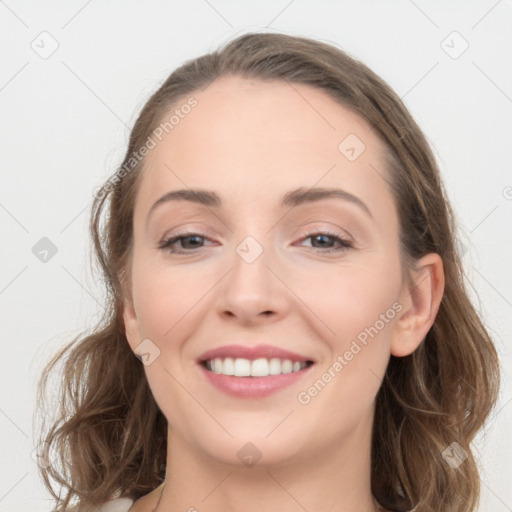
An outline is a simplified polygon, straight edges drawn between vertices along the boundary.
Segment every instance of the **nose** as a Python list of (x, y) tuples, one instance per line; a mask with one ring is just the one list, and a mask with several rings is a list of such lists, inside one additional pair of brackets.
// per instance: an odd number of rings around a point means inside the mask
[[(289, 307), (289, 292), (280, 273), (280, 265), (267, 249), (253, 239), (248, 245), (240, 244), (232, 259), (232, 269), (221, 282), (216, 306), (219, 314), (231, 321), (248, 326), (268, 323), (277, 321), (285, 316)], [(250, 252), (262, 250), (258, 257), (253, 260), (254, 255)], [(249, 252), (243, 251), (249, 247)]]

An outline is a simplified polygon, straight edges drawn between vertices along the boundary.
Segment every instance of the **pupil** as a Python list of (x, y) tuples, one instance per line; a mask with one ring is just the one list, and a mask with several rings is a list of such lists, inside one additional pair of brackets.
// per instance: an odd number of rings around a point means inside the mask
[[(185, 243), (186, 246), (190, 244), (188, 243), (191, 239), (197, 241), (195, 242), (199, 241), (200, 242), (201, 237), (196, 235), (192, 235), (194, 236), (189, 236), (184, 239)], [(191, 244), (194, 245), (194, 243)]]
[[(329, 239), (330, 237), (327, 235), (316, 235), (315, 238), (321, 242), (321, 245), (325, 245), (325, 239)], [(323, 243), (322, 241), (321, 239), (323, 239)]]

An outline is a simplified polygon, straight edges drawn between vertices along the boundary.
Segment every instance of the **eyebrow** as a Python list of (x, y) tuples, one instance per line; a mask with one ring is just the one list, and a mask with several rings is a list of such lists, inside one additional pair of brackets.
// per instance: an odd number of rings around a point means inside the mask
[[(373, 216), (367, 205), (358, 197), (344, 190), (335, 188), (299, 188), (286, 193), (281, 199), (281, 207), (296, 207), (308, 203), (315, 202), (326, 199), (337, 198), (351, 203), (356, 205), (364, 211), (367, 215), (373, 219)], [(147, 220), (149, 221), (150, 216), (157, 207), (165, 203), (172, 201), (187, 201), (203, 205), (207, 207), (218, 208), (222, 207), (222, 201), (218, 194), (213, 191), (202, 189), (181, 189), (168, 192), (161, 197), (153, 204), (148, 213)]]

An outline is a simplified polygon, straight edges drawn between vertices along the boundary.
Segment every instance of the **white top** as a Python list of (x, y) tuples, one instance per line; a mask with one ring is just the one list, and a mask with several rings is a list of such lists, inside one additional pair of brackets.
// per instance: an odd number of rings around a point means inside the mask
[(128, 512), (129, 508), (133, 505), (134, 501), (130, 499), (125, 497), (126, 498), (119, 498), (111, 500), (107, 502), (100, 506), (99, 511), (102, 512)]
[[(134, 501), (128, 498), (124, 497), (110, 500), (104, 503), (94, 510), (100, 512), (128, 512)], [(78, 505), (74, 505), (70, 510), (70, 512), (78, 512)]]

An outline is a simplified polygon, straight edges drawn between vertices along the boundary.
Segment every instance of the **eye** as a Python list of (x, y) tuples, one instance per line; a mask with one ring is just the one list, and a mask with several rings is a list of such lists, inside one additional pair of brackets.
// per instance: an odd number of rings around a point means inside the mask
[[(202, 247), (201, 243), (208, 239), (207, 238), (197, 233), (182, 233), (184, 234), (179, 234), (167, 239), (162, 240), (158, 245), (159, 249), (165, 250), (170, 253), (183, 254), (192, 252), (197, 249)], [(176, 243), (180, 243), (181, 249), (176, 247)]]
[[(314, 249), (319, 249), (323, 252), (341, 252), (353, 247), (352, 242), (348, 239), (340, 234), (336, 233), (326, 232), (317, 232), (309, 235), (302, 240), (312, 239), (311, 247)], [(333, 248), (333, 244), (338, 244), (338, 248)], [(316, 246), (313, 244), (320, 244)]]
[[(182, 233), (163, 240), (158, 245), (159, 249), (165, 250), (173, 254), (183, 254), (190, 253), (204, 246), (204, 242), (210, 239), (197, 233)], [(310, 234), (302, 240), (312, 239), (311, 245), (312, 249), (317, 249), (324, 253), (339, 252), (344, 251), (353, 247), (352, 242), (341, 234), (322, 231)], [(333, 248), (333, 244), (338, 246)]]

